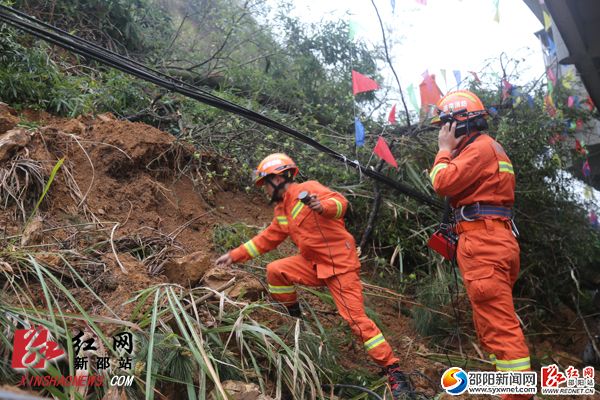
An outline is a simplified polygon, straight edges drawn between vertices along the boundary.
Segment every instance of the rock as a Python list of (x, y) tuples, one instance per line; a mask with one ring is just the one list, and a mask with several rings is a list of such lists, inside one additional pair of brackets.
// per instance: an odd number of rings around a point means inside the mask
[(10, 107), (4, 103), (0, 102), (0, 134), (8, 131), (14, 128), (18, 124), (20, 120), (15, 110)]
[(105, 122), (114, 121), (118, 119), (111, 113), (107, 112), (108, 113), (105, 113), (97, 115), (97, 119), (98, 119), (103, 122)]
[(225, 294), (233, 298), (243, 298), (252, 301), (260, 299), (266, 291), (263, 285), (256, 277), (244, 271), (220, 267), (214, 267), (205, 273), (203, 281), (203, 285), (216, 290), (217, 289), (235, 277), (236, 281), (233, 286), (225, 290)]
[(42, 242), (43, 234), (43, 219), (37, 215), (25, 228), (21, 238), (21, 246), (27, 246), (31, 244), (39, 244)]
[[(274, 400), (270, 397), (262, 394), (260, 392), (259, 386), (253, 383), (248, 383), (237, 381), (228, 380), (221, 383), (228, 396), (228, 399), (233, 400)], [(209, 396), (209, 399), (214, 400), (221, 397), (217, 396), (218, 391), (215, 387)]]
[(193, 287), (202, 279), (206, 271), (210, 269), (212, 265), (212, 262), (209, 256), (203, 252), (199, 251), (183, 257), (174, 259), (165, 264), (164, 273), (170, 282), (181, 284), (181, 285)]
[(76, 119), (72, 119), (74, 120), (70, 120), (61, 126), (61, 130), (67, 133), (71, 134), (80, 135), (84, 133), (86, 129), (86, 126), (80, 121)]
[(31, 138), (28, 132), (24, 129), (15, 129), (7, 132), (3, 135), (0, 136), (0, 161), (3, 161), (11, 157), (14, 151), (20, 149), (24, 147), (30, 142)]

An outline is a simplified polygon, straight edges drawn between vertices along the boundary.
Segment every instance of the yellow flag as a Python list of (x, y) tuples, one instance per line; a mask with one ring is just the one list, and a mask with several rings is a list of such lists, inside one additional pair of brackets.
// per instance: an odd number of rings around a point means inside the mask
[(556, 154), (554, 154), (552, 158), (553, 161), (557, 164), (559, 168), (562, 168), (562, 163), (560, 157)]
[(564, 76), (562, 80), (562, 85), (567, 89), (572, 89), (572, 83), (574, 82), (575, 78), (574, 74), (572, 69), (569, 68)]
[(551, 18), (549, 14), (545, 11), (543, 11), (543, 15), (545, 30), (547, 31), (550, 29), (551, 25)]
[(590, 200), (593, 198), (593, 194), (592, 189), (589, 185), (586, 185), (584, 189), (584, 195), (585, 199)]

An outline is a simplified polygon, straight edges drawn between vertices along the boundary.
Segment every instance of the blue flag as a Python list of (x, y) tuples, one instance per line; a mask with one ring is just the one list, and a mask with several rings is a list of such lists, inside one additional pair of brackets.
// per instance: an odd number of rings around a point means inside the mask
[(461, 72), (459, 70), (455, 70), (453, 71), (455, 78), (455, 79), (457, 83), (457, 89), (461, 88), (460, 87), (460, 84), (462, 80), (461, 77)]
[(355, 130), (356, 146), (360, 147), (364, 146), (365, 134), (364, 126), (362, 124), (358, 117), (355, 117)]
[(527, 102), (530, 109), (533, 109), (534, 107), (534, 100), (528, 93), (527, 96)]
[(555, 44), (549, 36), (548, 39), (548, 47), (549, 55), (551, 56), (555, 56), (556, 54), (556, 46)]

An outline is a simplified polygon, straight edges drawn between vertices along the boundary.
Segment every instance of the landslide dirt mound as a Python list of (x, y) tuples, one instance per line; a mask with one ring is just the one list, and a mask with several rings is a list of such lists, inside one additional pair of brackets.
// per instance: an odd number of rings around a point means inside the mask
[[(12, 143), (0, 167), (5, 170), (18, 163), (36, 166), (47, 182), (53, 169), (62, 158), (63, 163), (56, 175), (33, 223), (29, 223), (26, 234), (22, 234), (24, 223), (42, 193), (41, 185), (23, 192), (19, 198), (23, 205), (8, 196), (0, 207), (0, 222), (3, 226), (3, 237), (21, 237), (21, 245), (51, 250), (70, 249), (87, 257), (81, 264), (82, 271), (90, 280), (91, 288), (106, 295), (108, 305), (126, 313), (122, 305), (136, 291), (157, 283), (170, 282), (194, 287), (212, 266), (217, 254), (213, 252), (212, 231), (215, 225), (242, 220), (255, 223), (257, 215), (270, 212), (262, 200), (245, 194), (225, 193), (218, 181), (204, 178), (210, 170), (217, 173), (222, 166), (211, 154), (198, 154), (192, 146), (178, 141), (175, 137), (145, 124), (117, 120), (110, 114), (69, 119), (58, 118), (42, 112), (25, 111), (19, 118), (14, 110), (0, 103), (0, 139), (14, 136), (27, 137), (26, 142)], [(56, 269), (64, 268), (59, 257), (38, 255), (42, 261)], [(30, 187), (31, 174), (14, 173), (20, 187)], [(81, 303), (91, 305), (92, 299), (80, 298)], [(256, 283), (248, 277), (248, 286), (255, 287)], [(75, 295), (81, 289), (73, 288)]]

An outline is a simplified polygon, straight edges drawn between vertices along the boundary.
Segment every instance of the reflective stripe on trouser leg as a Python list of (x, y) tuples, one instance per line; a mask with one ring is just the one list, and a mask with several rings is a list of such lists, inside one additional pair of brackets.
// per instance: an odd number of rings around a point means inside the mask
[(530, 361), (530, 357), (529, 356), (516, 359), (507, 360), (497, 359), (496, 361), (496, 367), (498, 371), (525, 371), (531, 369)]
[(287, 306), (297, 303), (297, 297), (295, 284), (299, 284), (309, 286), (323, 286), (324, 282), (316, 277), (316, 272), (313, 268), (310, 262), (305, 259), (300, 255), (289, 257), (277, 260), (267, 265), (267, 281), (269, 291), (273, 299), (282, 303)]
[(378, 364), (382, 366), (387, 366), (399, 361), (393, 352), (391, 347), (373, 321), (368, 318), (364, 309), (362, 290), (362, 286), (357, 271), (353, 271), (331, 277), (325, 280), (334, 300), (339, 313), (349, 325), (354, 334), (359, 337), (372, 359)]
[(511, 232), (506, 229), (497, 229), (490, 231), (484, 229), (461, 234), (461, 240), (469, 245), (467, 250), (459, 245), (458, 254), (459, 266), (463, 275), (466, 290), (473, 309), (473, 319), (479, 337), (486, 350), (495, 355), (496, 367), (498, 371), (522, 371), (530, 369), (529, 353), (521, 327), (515, 313), (512, 292), (514, 277), (519, 268), (519, 248)]

